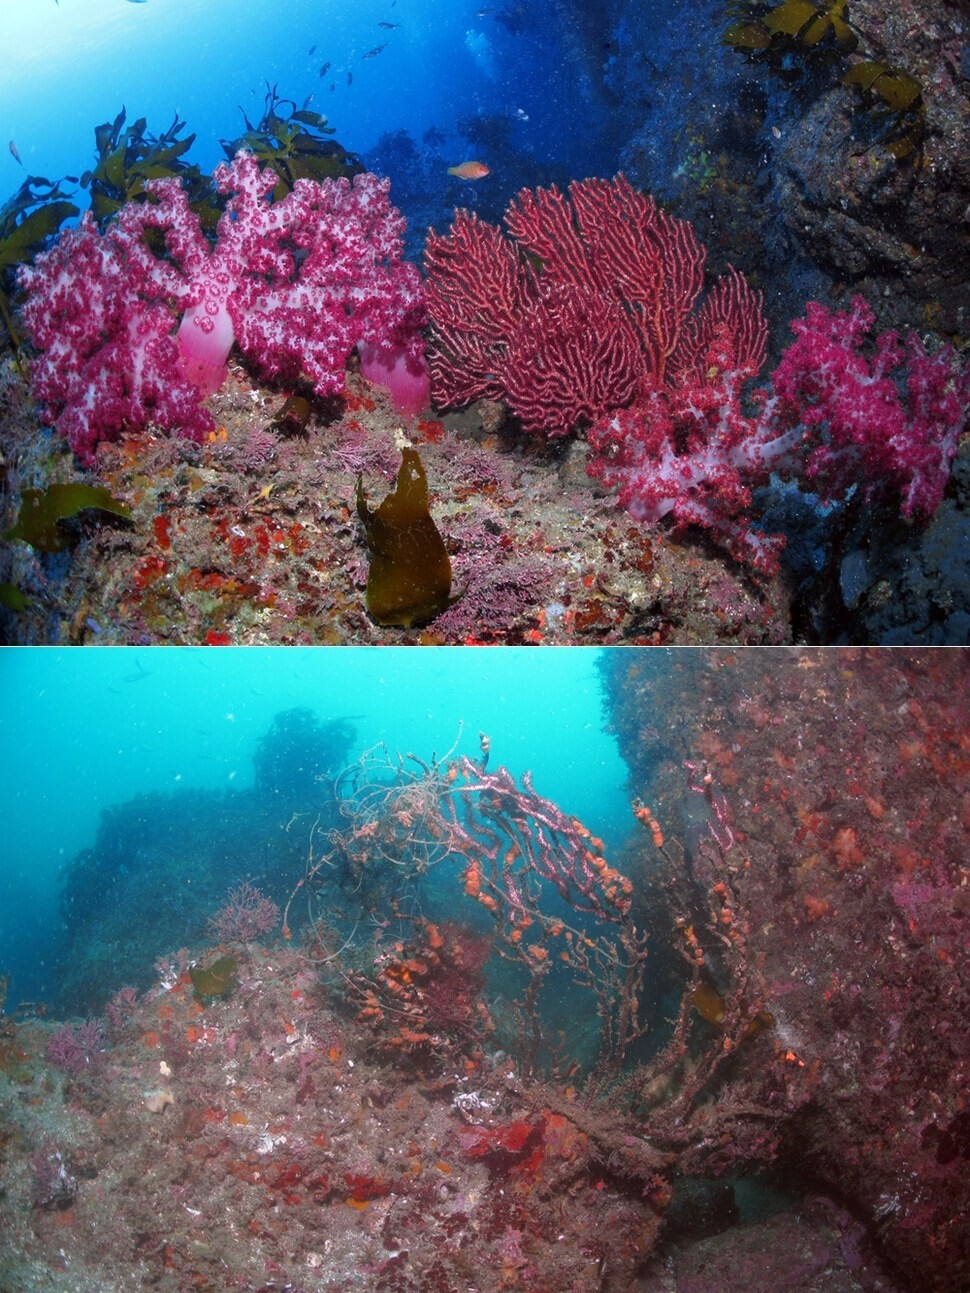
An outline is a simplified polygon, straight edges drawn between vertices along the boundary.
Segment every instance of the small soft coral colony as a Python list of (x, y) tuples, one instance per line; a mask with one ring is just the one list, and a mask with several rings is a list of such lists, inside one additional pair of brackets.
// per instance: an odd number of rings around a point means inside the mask
[(805, 474), (811, 486), (828, 498), (841, 498), (854, 485), (869, 499), (897, 497), (902, 516), (925, 522), (940, 505), (970, 406), (970, 375), (959, 363), (951, 346), (932, 354), (913, 332), (903, 342), (894, 330), (873, 336), (874, 313), (865, 299), (857, 295), (846, 312), (831, 312), (815, 302), (808, 303), (805, 318), (791, 323), (796, 336), (772, 376), (772, 388), (806, 429)]
[[(26, 297), (22, 317), (40, 354), (33, 368), (32, 390), (43, 412), (83, 461), (89, 462), (98, 443), (152, 422), (197, 441), (213, 430), (214, 422), (201, 400), (220, 386), (234, 341), (263, 376), (291, 379), (304, 372), (321, 396), (342, 391), (347, 357), (360, 344), (376, 375), (394, 373), (388, 385), (422, 381), (424, 308), (420, 274), (402, 258), (403, 216), (388, 202), (388, 182), (370, 174), (319, 182), (303, 179), (279, 202), (267, 200), (278, 177), (241, 150), (230, 164), (218, 167), (213, 178), (228, 201), (211, 248), (179, 180), (156, 180), (146, 185), (147, 201), (127, 204), (101, 235), (90, 213), (19, 276)], [(155, 231), (164, 234), (166, 256), (155, 254)]]

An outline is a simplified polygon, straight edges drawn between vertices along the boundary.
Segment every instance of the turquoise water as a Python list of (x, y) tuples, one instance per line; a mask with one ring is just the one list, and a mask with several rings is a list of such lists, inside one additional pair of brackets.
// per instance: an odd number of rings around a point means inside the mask
[(492, 766), (503, 764), (518, 776), (531, 768), (537, 791), (581, 818), (610, 845), (620, 842), (630, 823), (624, 768), (612, 737), (605, 733), (595, 651), (351, 649), (28, 650), (0, 652), (0, 782), (4, 827), (0, 876), (0, 971), (11, 975), (11, 1002), (44, 996), (59, 946), (58, 872), (79, 850), (92, 846), (101, 810), (144, 793), (199, 789), (245, 788), (253, 785), (251, 754), (278, 712), (305, 705), (321, 720), (352, 717), (358, 730), (353, 756), (382, 741), (393, 751), (443, 757), (460, 737), (459, 751), (477, 757), (481, 730), (491, 737)]

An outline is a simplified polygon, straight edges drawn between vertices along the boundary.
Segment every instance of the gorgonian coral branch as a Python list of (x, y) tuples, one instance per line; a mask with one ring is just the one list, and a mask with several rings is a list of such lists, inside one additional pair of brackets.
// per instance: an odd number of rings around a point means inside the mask
[(425, 253), (431, 334), (429, 357), (433, 398), (442, 406), (461, 405), (480, 398), (504, 399), (527, 430), (557, 437), (629, 403), (642, 383), (664, 389), (696, 378), (714, 334), (725, 327), (731, 329), (738, 363), (750, 376), (762, 366), (767, 334), (759, 296), (735, 270), (712, 289), (698, 311), (706, 252), (688, 222), (668, 215), (620, 175), (615, 180), (589, 179), (572, 183), (567, 194), (556, 188), (520, 191), (504, 217), (513, 242), (474, 215), (458, 211), (449, 235), (430, 234)]

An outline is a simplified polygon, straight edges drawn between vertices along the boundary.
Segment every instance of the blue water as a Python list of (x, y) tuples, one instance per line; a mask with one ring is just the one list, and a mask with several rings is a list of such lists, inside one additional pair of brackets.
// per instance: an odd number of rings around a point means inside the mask
[(357, 729), (355, 755), (383, 740), (392, 751), (442, 758), (463, 731), (459, 751), (477, 757), (481, 730), (491, 737), (492, 767), (504, 763), (516, 776), (531, 768), (536, 789), (582, 819), (609, 844), (618, 845), (630, 823), (624, 768), (613, 738), (605, 733), (595, 650), (349, 648), (200, 650), (10, 650), (0, 653), (0, 801), (4, 826), (0, 870), (0, 972), (11, 975), (10, 1002), (51, 996), (50, 974), (59, 948), (58, 872), (77, 852), (93, 844), (101, 810), (142, 793), (252, 786), (252, 753), (277, 713), (298, 706), (310, 707), (319, 720), (353, 716)]
[[(540, 4), (429, 3), (425, 0), (292, 0), (284, 6), (263, 0), (3, 0), (3, 29), (8, 55), (0, 88), (0, 196), (14, 192), (28, 173), (52, 179), (81, 174), (93, 158), (95, 125), (113, 120), (124, 105), (129, 123), (144, 116), (152, 133), (163, 133), (177, 114), (199, 138), (187, 158), (208, 171), (225, 156), (218, 141), (236, 139), (245, 129), (240, 107), (254, 124), (261, 117), (267, 83), (277, 86), (281, 96), (326, 115), (345, 148), (366, 154), (384, 132), (406, 130), (417, 140), (432, 126), (445, 135), (441, 146), (452, 163), (466, 160), (456, 126), (461, 117), (502, 114), (510, 120), (512, 146), (541, 160), (589, 168), (597, 160), (615, 170), (615, 159), (598, 157), (594, 140), (604, 116), (582, 71), (582, 46)], [(465, 186), (451, 181), (441, 165), (441, 190), (451, 198), (442, 213), (447, 215)], [(522, 28), (511, 31), (509, 13), (522, 16)], [(6, 146), (12, 141), (24, 165), (20, 166)], [(490, 186), (502, 188), (502, 175), (497, 173)]]

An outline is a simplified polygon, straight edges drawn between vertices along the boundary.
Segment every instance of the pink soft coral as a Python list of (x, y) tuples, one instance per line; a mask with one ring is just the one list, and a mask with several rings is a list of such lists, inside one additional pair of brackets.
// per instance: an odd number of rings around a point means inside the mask
[[(356, 345), (422, 378), (424, 299), (418, 270), (402, 260), (403, 217), (387, 200), (388, 183), (370, 174), (318, 183), (301, 179), (279, 203), (267, 200), (277, 178), (269, 168), (261, 170), (251, 154), (239, 151), (231, 164), (218, 166), (214, 177), (220, 192), (230, 196), (211, 247), (177, 179), (149, 182), (147, 200), (126, 205), (102, 236), (89, 214), (19, 276), (26, 295), (23, 318), (40, 355), (34, 366), (32, 388), (42, 410), (82, 460), (90, 461), (98, 443), (150, 422), (198, 440), (214, 425), (201, 399), (221, 385), (233, 340), (263, 376), (291, 379), (305, 372), (320, 395), (342, 391), (347, 357)], [(153, 229), (164, 235), (166, 256), (157, 254)]]
[(784, 536), (764, 534), (752, 525), (752, 491), (768, 484), (772, 473), (801, 482), (827, 504), (842, 502), (854, 488), (863, 500), (897, 506), (904, 517), (926, 522), (940, 505), (970, 404), (970, 376), (947, 347), (932, 355), (912, 333), (903, 346), (895, 332), (881, 333), (867, 345), (874, 314), (860, 296), (847, 312), (832, 312), (812, 301), (804, 318), (791, 324), (796, 336), (771, 378), (772, 392), (761, 390), (744, 399), (744, 381), (753, 374), (751, 364), (739, 363), (730, 328), (715, 333), (700, 365), (666, 387), (645, 381), (631, 407), (604, 415), (589, 429), (590, 473), (618, 489), (620, 501), (636, 519), (652, 524), (669, 516), (678, 527), (702, 527), (736, 559), (767, 575), (777, 573)]
[(764, 534), (751, 526), (752, 489), (767, 485), (772, 472), (788, 472), (794, 463), (803, 433), (778, 411), (777, 401), (768, 400), (759, 416), (748, 416), (742, 409), (743, 386), (752, 374), (750, 364), (739, 362), (733, 330), (721, 324), (705, 352), (703, 370), (670, 387), (645, 382), (632, 406), (602, 417), (589, 429), (590, 474), (619, 489), (619, 500), (635, 519), (652, 525), (667, 516), (680, 528), (692, 526), (704, 529), (737, 560), (767, 575), (777, 572), (784, 536)]
[(773, 389), (790, 410), (797, 412), (806, 431), (805, 475), (811, 487), (827, 499), (842, 499), (853, 484), (869, 500), (899, 500), (901, 515), (926, 522), (940, 504), (970, 405), (970, 375), (960, 367), (951, 347), (931, 355), (916, 334), (910, 332), (904, 345), (895, 331), (883, 332), (869, 341), (875, 316), (865, 299), (857, 295), (846, 312), (832, 312), (814, 301), (808, 304), (805, 317), (791, 324), (797, 338), (786, 350), (772, 378)]
[[(121, 222), (101, 236), (89, 212), (78, 227), (65, 233), (52, 249), (19, 274), (27, 295), (22, 317), (39, 355), (31, 367), (31, 389), (44, 417), (53, 423), (82, 461), (89, 462), (99, 441), (117, 439), (124, 427), (138, 428), (151, 421), (167, 428), (177, 428), (188, 438), (200, 440), (215, 424), (200, 400), (200, 392), (187, 375), (173, 330), (174, 318), (160, 281), (141, 282), (129, 271), (128, 234)], [(188, 304), (184, 293), (175, 296), (174, 304)]]

